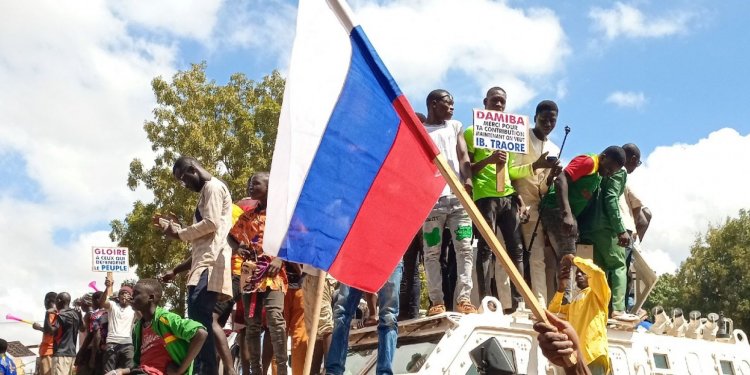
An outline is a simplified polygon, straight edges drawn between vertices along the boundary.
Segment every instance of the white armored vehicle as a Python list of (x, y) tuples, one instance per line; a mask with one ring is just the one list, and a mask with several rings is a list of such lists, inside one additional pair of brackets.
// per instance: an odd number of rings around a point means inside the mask
[[(393, 365), (394, 374), (453, 375), (469, 375), (480, 374), (470, 353), (476, 349), (476, 353), (482, 353), (478, 346), (487, 346), (489, 340), (496, 339), (495, 356), (504, 356), (506, 363), (504, 374), (564, 374), (563, 370), (549, 363), (542, 354), (537, 342), (530, 310), (521, 309), (510, 315), (503, 314), (500, 302), (493, 297), (485, 297), (481, 304), (480, 313), (466, 315), (450, 312), (434, 316), (399, 322), (399, 337)], [(690, 312), (688, 321), (677, 308), (670, 317), (663, 311), (655, 311), (655, 321), (649, 329), (637, 328), (638, 321), (630, 322), (610, 320), (608, 330), (609, 352), (613, 375), (673, 374), (678, 375), (750, 375), (750, 344), (744, 331), (733, 329), (731, 320), (712, 312), (702, 319), (698, 311)], [(347, 374), (375, 374), (377, 350), (377, 326), (351, 331), (349, 340), (350, 348), (346, 363)], [(636, 310), (643, 305), (655, 283), (657, 277), (637, 252), (634, 252)]]
[[(502, 309), (490, 310), (488, 303), (500, 304), (496, 299), (487, 296), (482, 303), (482, 313), (465, 315), (451, 312), (431, 317), (399, 322), (399, 337), (392, 370), (397, 374), (462, 375), (480, 374), (469, 353), (489, 339), (496, 339), (511, 366), (511, 374), (564, 374), (563, 369), (550, 365), (539, 349), (529, 310), (520, 310), (510, 315), (503, 315)], [(696, 320), (691, 323), (665, 326), (663, 334), (634, 328), (632, 324), (612, 324), (608, 330), (609, 350), (613, 373), (634, 375), (661, 374), (699, 375), (706, 374), (731, 375), (750, 375), (750, 347), (747, 336), (740, 330), (719, 329), (717, 322)], [(350, 335), (350, 349), (346, 364), (348, 374), (375, 374), (375, 365), (377, 353), (377, 326), (353, 331)]]

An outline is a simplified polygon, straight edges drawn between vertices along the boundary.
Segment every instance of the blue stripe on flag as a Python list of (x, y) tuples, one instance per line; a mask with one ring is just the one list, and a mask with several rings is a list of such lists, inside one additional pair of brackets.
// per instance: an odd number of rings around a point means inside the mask
[(285, 238), (278, 255), (290, 261), (311, 264), (323, 270), (328, 270), (350, 230), (363, 201), (392, 146), (401, 121), (391, 103), (400, 92), (387, 72), (377, 71), (382, 64), (359, 27), (352, 31), (352, 56), (347, 77), (307, 176)]

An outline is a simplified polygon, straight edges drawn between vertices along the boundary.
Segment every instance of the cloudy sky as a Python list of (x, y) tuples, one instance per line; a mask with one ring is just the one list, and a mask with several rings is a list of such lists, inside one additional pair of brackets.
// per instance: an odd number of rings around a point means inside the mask
[[(656, 216), (643, 247), (657, 272), (672, 272), (685, 257), (696, 234), (749, 206), (745, 157), (750, 145), (748, 93), (750, 57), (744, 47), (750, 44), (745, 22), (750, 3), (734, 0), (719, 2), (705, 0), (604, 2), (600, 1), (352, 0), (355, 14), (416, 110), (424, 111), (424, 97), (433, 88), (446, 88), (456, 96), (456, 118), (466, 123), (488, 87), (499, 85), (509, 91), (509, 111), (531, 115), (538, 100), (555, 99), (561, 107), (558, 125), (572, 127), (563, 158), (601, 150), (608, 145), (635, 142), (642, 148), (644, 164), (630, 179)], [(0, 238), (3, 270), (0, 288), (0, 315), (10, 313), (37, 320), (43, 318), (42, 299), (47, 290), (86, 293), (88, 281), (104, 279), (90, 270), (91, 246), (110, 245), (108, 221), (125, 216), (135, 199), (150, 197), (146, 191), (131, 192), (125, 185), (129, 161), (136, 156), (151, 161), (151, 152), (141, 127), (155, 105), (149, 81), (159, 75), (167, 77), (195, 62), (207, 61), (209, 76), (224, 83), (232, 72), (242, 72), (257, 80), (276, 68), (285, 72), (294, 34), (296, 1), (171, 0), (122, 2), (91, 0), (83, 2), (37, 1), (7, 1), (0, 3), (0, 186)], [(4, 323), (0, 320), (0, 336), (35, 343), (40, 336), (23, 325)], [(558, 129), (552, 138), (560, 142), (563, 133)]]

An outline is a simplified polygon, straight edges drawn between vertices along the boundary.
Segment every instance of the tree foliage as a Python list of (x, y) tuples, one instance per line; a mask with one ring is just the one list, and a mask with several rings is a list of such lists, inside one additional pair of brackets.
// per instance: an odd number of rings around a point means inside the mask
[[(269, 171), (284, 87), (284, 79), (276, 70), (259, 82), (254, 82), (241, 73), (233, 74), (224, 86), (206, 78), (206, 63), (192, 65), (190, 69), (176, 73), (170, 82), (159, 76), (151, 81), (157, 104), (153, 111), (153, 119), (147, 120), (143, 126), (155, 156), (152, 167), (148, 167), (137, 157), (130, 164), (127, 185), (132, 191), (142, 185), (154, 195), (150, 202), (136, 201), (124, 220), (112, 220), (110, 237), (120, 245), (130, 248), (131, 264), (136, 265), (139, 278), (155, 277), (174, 266), (189, 255), (187, 244), (179, 241), (166, 241), (151, 225), (151, 217), (158, 212), (175, 214), (185, 223), (191, 223), (198, 195), (182, 188), (172, 175), (173, 162), (181, 155), (194, 156), (212, 174), (226, 182), (235, 200), (245, 196), (247, 180), (255, 171)], [(180, 312), (184, 312), (185, 280), (182, 276), (175, 285), (165, 288), (165, 301)]]
[(669, 311), (672, 307), (681, 307), (685, 313), (694, 310), (700, 310), (704, 316), (710, 312), (723, 313), (734, 320), (735, 328), (750, 329), (750, 276), (746, 273), (750, 268), (750, 212), (741, 209), (738, 217), (727, 219), (723, 225), (709, 228), (705, 235), (698, 237), (691, 248), (691, 254), (681, 265), (676, 274), (660, 276), (659, 280), (649, 299), (649, 306), (662, 305)]

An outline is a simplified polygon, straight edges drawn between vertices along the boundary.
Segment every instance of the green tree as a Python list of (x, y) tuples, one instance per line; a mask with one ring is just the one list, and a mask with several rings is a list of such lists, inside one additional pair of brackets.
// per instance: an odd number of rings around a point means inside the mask
[(648, 298), (642, 308), (650, 312), (653, 307), (658, 306), (662, 306), (667, 312), (676, 307), (682, 307), (680, 300), (678, 302), (679, 292), (675, 274), (664, 274), (659, 276), (655, 285)]
[(746, 272), (750, 267), (750, 214), (745, 210), (740, 210), (738, 218), (728, 218), (723, 225), (709, 228), (705, 235), (697, 240), (691, 249), (691, 254), (681, 266), (676, 277), (678, 281), (678, 298), (687, 308), (701, 310), (704, 316), (709, 312), (723, 313), (734, 320), (735, 326), (745, 329), (750, 328), (750, 277)]
[[(130, 164), (127, 185), (132, 191), (142, 185), (154, 195), (150, 202), (136, 201), (124, 220), (112, 220), (110, 237), (120, 245), (130, 248), (130, 263), (137, 266), (137, 273), (140, 278), (155, 277), (174, 266), (189, 255), (187, 244), (179, 241), (167, 241), (151, 225), (151, 217), (158, 212), (175, 214), (184, 223), (191, 223), (198, 195), (179, 186), (172, 174), (172, 165), (179, 156), (186, 155), (196, 157), (209, 172), (226, 182), (235, 200), (245, 196), (247, 180), (255, 171), (269, 171), (285, 82), (280, 73), (274, 71), (260, 82), (254, 82), (241, 73), (233, 74), (224, 86), (206, 78), (206, 62), (192, 65), (190, 69), (176, 73), (170, 83), (161, 77), (153, 78), (152, 85), (157, 104), (153, 111), (153, 119), (145, 121), (144, 128), (155, 155), (153, 166), (148, 167), (137, 157)], [(186, 290), (184, 277), (179, 277), (175, 284), (166, 287), (164, 301), (180, 313), (184, 312)]]
[(750, 269), (750, 213), (741, 209), (737, 218), (727, 218), (723, 225), (710, 227), (704, 235), (698, 236), (692, 246), (690, 255), (680, 266), (676, 274), (661, 275), (645, 306), (647, 309), (660, 304), (667, 312), (676, 307), (682, 308), (685, 314), (698, 309), (704, 317), (710, 312), (723, 313), (734, 320), (735, 328), (750, 329), (750, 278), (745, 271)]

